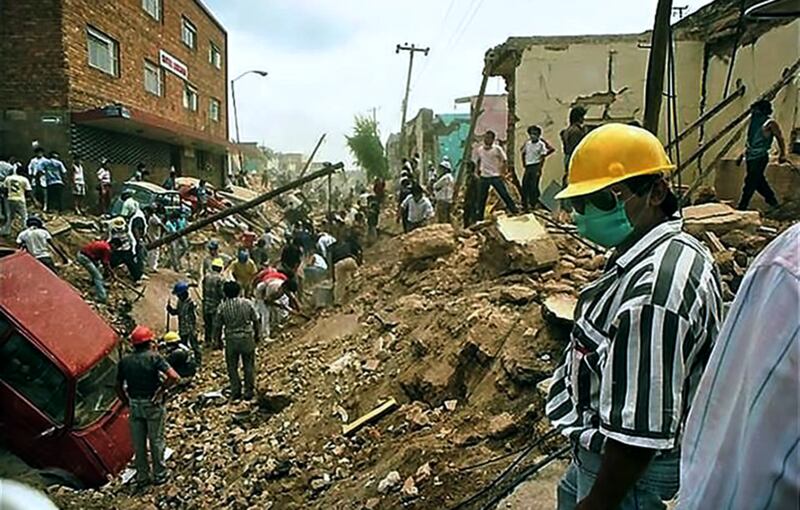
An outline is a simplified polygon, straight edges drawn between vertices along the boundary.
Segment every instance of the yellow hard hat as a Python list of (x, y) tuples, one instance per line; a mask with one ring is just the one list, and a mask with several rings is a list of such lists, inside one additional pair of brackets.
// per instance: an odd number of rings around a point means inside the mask
[(557, 200), (590, 194), (614, 184), (636, 176), (656, 174), (666, 174), (675, 168), (669, 160), (663, 146), (656, 136), (644, 129), (624, 124), (614, 123), (597, 128), (586, 135), (576, 148), (570, 160), (568, 186), (556, 195)]
[(211, 265), (212, 268), (220, 268), (220, 269), (224, 268), (224, 262), (222, 258), (218, 257), (212, 260)]
[(174, 331), (168, 331), (163, 335), (162, 339), (165, 344), (175, 343), (176, 342), (180, 341), (180, 337), (178, 333)]

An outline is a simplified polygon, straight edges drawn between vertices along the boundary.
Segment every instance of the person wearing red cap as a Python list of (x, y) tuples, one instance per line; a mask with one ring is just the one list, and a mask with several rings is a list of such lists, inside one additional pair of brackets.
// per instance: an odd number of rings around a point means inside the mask
[(134, 351), (123, 356), (118, 367), (118, 393), (122, 401), (128, 403), (130, 410), (129, 421), (135, 454), (136, 476), (137, 488), (142, 489), (151, 482), (150, 467), (148, 460), (148, 442), (152, 461), (152, 480), (157, 486), (167, 481), (167, 474), (164, 458), (165, 392), (179, 381), (179, 375), (153, 347), (155, 338), (154, 333), (147, 326), (137, 325), (132, 332), (130, 338)]

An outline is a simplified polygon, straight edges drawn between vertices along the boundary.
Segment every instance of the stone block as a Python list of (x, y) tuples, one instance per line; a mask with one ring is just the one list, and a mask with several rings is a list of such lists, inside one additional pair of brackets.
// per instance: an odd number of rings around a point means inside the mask
[(742, 230), (749, 233), (755, 233), (761, 224), (760, 212), (754, 211), (738, 211), (728, 205), (719, 203), (710, 203), (683, 208), (683, 214), (685, 230), (691, 234), (701, 238), (703, 233), (708, 231), (721, 236), (733, 230)]
[(485, 241), (481, 249), (480, 258), (482, 264), (486, 267), (491, 269), (497, 274), (502, 274), (518, 271), (528, 272), (544, 270), (553, 267), (558, 259), (559, 254), (557, 246), (544, 227), (531, 213), (522, 216), (509, 217), (501, 216), (484, 230)]

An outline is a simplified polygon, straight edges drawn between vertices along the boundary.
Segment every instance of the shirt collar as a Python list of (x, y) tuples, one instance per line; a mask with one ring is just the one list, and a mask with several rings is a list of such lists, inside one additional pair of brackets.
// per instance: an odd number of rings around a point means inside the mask
[(646, 234), (622, 255), (614, 261), (614, 264), (623, 270), (642, 255), (649, 252), (655, 247), (678, 234), (682, 231), (683, 221), (681, 218), (674, 218), (660, 224), (651, 230)]

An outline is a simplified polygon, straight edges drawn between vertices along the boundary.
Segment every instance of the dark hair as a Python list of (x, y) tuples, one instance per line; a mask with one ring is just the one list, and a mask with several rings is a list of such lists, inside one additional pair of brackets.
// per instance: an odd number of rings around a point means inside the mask
[(294, 293), (298, 291), (299, 287), (297, 281), (293, 278), (287, 278), (289, 279), (285, 280), (282, 286), (284, 287), (286, 291)]
[(642, 124), (636, 119), (630, 120), (632, 121), (627, 122), (627, 125), (637, 127), (642, 128)]
[[(659, 174), (652, 174), (633, 177), (622, 182), (636, 195), (642, 196), (649, 192), (655, 185), (658, 181), (663, 179), (663, 176)], [(665, 216), (670, 217), (678, 211), (679, 207), (679, 202), (677, 197), (672, 190), (668, 187), (666, 196), (660, 207)]]
[(134, 351), (139, 352), (140, 352), (151, 349), (151, 342), (153, 341), (150, 340), (137, 344), (133, 346)]
[(496, 133), (492, 130), (488, 130), (484, 133), (484, 137), (485, 135), (489, 135), (493, 138), (496, 138)]
[(536, 125), (530, 125), (527, 129), (527, 133), (530, 135), (536, 133), (541, 134), (542, 130), (540, 126)]
[(140, 161), (137, 165), (137, 169), (141, 169), (146, 167), (145, 163), (141, 162)]
[(769, 115), (773, 113), (773, 108), (771, 102), (765, 99), (762, 99), (755, 102), (751, 105), (751, 110), (757, 111), (765, 115)]
[(281, 264), (287, 267), (291, 268), (295, 268), (301, 263), (302, 259), (302, 251), (299, 246), (292, 244), (287, 244), (282, 251), (280, 259)]
[(569, 116), (569, 124), (575, 124), (583, 121), (585, 116), (587, 112), (586, 108), (582, 106), (576, 106), (570, 109)]
[(414, 195), (420, 194), (424, 193), (422, 188), (419, 184), (415, 183), (414, 182), (411, 189), (411, 193)]
[(235, 281), (226, 281), (223, 285), (223, 292), (226, 297), (230, 299), (234, 298), (239, 296), (241, 289), (241, 287), (239, 283)]
[(38, 145), (35, 149), (34, 147), (34, 154), (39, 154), (39, 153), (43, 154), (45, 153), (45, 149), (43, 147), (39, 146)]
[(109, 241), (109, 245), (113, 248), (111, 249), (116, 249), (120, 248), (123, 244), (121, 239), (119, 238), (111, 238)]
[(257, 241), (256, 245), (260, 247), (266, 245), (266, 240), (262, 238), (261, 238)]

